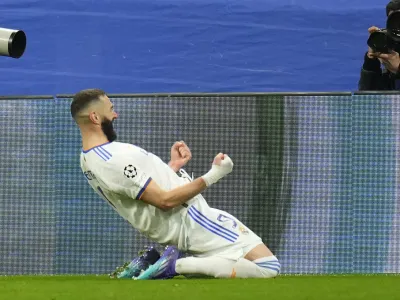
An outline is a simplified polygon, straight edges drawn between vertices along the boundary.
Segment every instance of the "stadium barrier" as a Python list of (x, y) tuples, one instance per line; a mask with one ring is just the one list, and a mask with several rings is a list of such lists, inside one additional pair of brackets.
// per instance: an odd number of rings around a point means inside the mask
[[(400, 93), (258, 93), (226, 94), (188, 94), (110, 95), (119, 117), (115, 124), (119, 141), (136, 144), (168, 161), (170, 148), (175, 140), (185, 140), (194, 156), (185, 169), (197, 177), (208, 171), (213, 158), (220, 151), (228, 153), (235, 163), (234, 172), (203, 193), (210, 205), (227, 211), (237, 217), (263, 238), (282, 263), (282, 274), (400, 273), (400, 237), (400, 173)], [(123, 262), (132, 259), (143, 246), (151, 244), (92, 192), (79, 168), (80, 134), (70, 116), (70, 95), (26, 97), (0, 97), (0, 129), (2, 141), (0, 151), (0, 229), (1, 233), (0, 254), (0, 274), (105, 274)]]

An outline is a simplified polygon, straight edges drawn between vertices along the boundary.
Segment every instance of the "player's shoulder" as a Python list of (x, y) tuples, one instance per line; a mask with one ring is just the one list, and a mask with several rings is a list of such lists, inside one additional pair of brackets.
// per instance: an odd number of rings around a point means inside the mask
[(107, 145), (106, 148), (109, 152), (112, 157), (109, 161), (110, 164), (117, 164), (121, 163), (132, 162), (138, 164), (145, 163), (150, 157), (149, 152), (140, 147), (133, 144), (117, 142), (114, 142)]
[(141, 156), (143, 154), (147, 155), (150, 153), (149, 152), (142, 148), (136, 145), (127, 143), (117, 142), (112, 142), (107, 145), (111, 153), (122, 154), (137, 155)]
[(119, 142), (113, 142), (105, 143), (92, 148), (90, 150), (84, 151), (81, 155), (81, 160), (83, 159), (90, 153), (91, 160), (97, 163), (113, 164), (117, 164), (122, 161), (141, 161), (146, 160), (149, 154), (147, 151), (142, 148), (132, 144)]
[(132, 144), (116, 142), (112, 142), (108, 147), (110, 152), (113, 156), (107, 163), (106, 169), (108, 169), (111, 174), (117, 171), (118, 173), (123, 172), (124, 174), (128, 171), (132, 169), (136, 172), (140, 169), (145, 169), (145, 166), (148, 165), (149, 159), (151, 159), (148, 153), (142, 148)]
[(107, 148), (110, 152), (117, 153), (121, 153), (125, 151), (129, 148), (129, 143), (115, 142), (116, 141), (105, 144), (104, 147)]

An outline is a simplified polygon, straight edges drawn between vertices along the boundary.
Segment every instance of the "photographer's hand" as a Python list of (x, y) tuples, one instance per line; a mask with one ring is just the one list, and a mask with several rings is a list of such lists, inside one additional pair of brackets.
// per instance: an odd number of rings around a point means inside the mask
[(398, 52), (395, 52), (393, 51), (388, 54), (379, 54), (379, 56), (377, 56), (388, 71), (395, 74), (399, 71), (400, 60), (400, 56)]

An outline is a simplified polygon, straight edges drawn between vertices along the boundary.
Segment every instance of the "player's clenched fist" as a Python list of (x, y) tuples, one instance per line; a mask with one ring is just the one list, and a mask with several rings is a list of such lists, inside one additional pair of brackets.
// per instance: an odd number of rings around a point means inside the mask
[(191, 151), (184, 141), (179, 141), (181, 142), (175, 142), (171, 149), (171, 159), (169, 163), (169, 166), (176, 172), (186, 164), (192, 157)]
[(214, 159), (213, 164), (220, 166), (224, 168), (230, 168), (229, 174), (232, 171), (233, 167), (233, 163), (229, 156), (227, 154), (219, 153)]
[(228, 155), (221, 153), (219, 153), (214, 159), (212, 166), (210, 171), (204, 175), (202, 177), (206, 183), (207, 186), (211, 186), (210, 185), (215, 183), (228, 174), (232, 172), (233, 168), (233, 163), (231, 159)]

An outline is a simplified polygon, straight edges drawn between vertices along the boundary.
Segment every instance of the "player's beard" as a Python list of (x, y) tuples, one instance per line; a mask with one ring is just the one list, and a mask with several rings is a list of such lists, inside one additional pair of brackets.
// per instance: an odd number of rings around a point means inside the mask
[(103, 132), (106, 136), (109, 142), (113, 142), (117, 137), (117, 135), (113, 127), (113, 121), (106, 119), (102, 121), (101, 127)]

